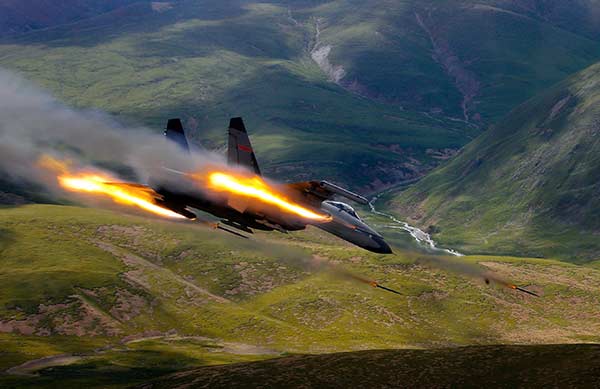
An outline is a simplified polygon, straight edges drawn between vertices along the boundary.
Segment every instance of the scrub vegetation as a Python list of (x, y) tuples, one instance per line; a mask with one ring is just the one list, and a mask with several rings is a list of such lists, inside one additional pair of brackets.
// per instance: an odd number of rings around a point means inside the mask
[[(436, 348), (475, 344), (581, 342), (597, 342), (599, 332), (596, 308), (600, 298), (597, 288), (600, 270), (549, 260), (500, 257), (469, 257), (463, 260), (485, 266), (493, 273), (542, 294), (537, 298), (445, 270), (428, 267), (419, 261), (425, 254), (400, 250), (393, 256), (373, 255), (314, 229), (288, 235), (258, 234), (248, 241), (190, 223), (176, 223), (84, 208), (46, 205), (30, 205), (0, 209), (2, 219), (0, 284), (1, 368), (9, 373), (0, 380), (8, 385), (50, 384), (58, 377), (68, 383), (104, 386), (140, 382), (185, 368), (278, 357), (288, 354), (322, 353), (387, 348)], [(334, 269), (342, 268), (399, 290), (400, 296), (349, 279)], [(334, 268), (319, 266), (325, 258), (334, 264)]]

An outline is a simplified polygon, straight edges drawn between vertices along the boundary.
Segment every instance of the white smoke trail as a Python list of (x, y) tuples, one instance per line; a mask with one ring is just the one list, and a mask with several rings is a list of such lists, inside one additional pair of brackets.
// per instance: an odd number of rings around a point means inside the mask
[(184, 153), (177, 146), (159, 134), (143, 128), (126, 128), (107, 115), (97, 111), (88, 110), (84, 111), (68, 108), (50, 95), (14, 73), (0, 69), (0, 178), (40, 183), (52, 189), (54, 177), (49, 177), (36, 166), (36, 162), (43, 153), (78, 161), (84, 165), (117, 166), (130, 168), (142, 183), (146, 183), (150, 177), (157, 178), (163, 171), (162, 166), (183, 170), (200, 170), (207, 164), (225, 164), (221, 156), (207, 151), (190, 155)]

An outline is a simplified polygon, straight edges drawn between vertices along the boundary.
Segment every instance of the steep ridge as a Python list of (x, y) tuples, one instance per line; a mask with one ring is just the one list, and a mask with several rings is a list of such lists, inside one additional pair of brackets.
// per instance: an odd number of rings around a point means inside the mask
[(598, 259), (600, 218), (600, 64), (592, 66), (518, 107), (505, 118), (466, 147), (462, 153), (445, 166), (437, 170), (410, 189), (397, 195), (389, 205), (399, 214), (408, 216), (412, 222), (436, 232), (435, 239), (467, 252), (484, 252), (507, 253), (535, 256), (556, 256), (584, 261)]
[(331, 68), (344, 70), (338, 73), (337, 83), (360, 95), (437, 115), (454, 117), (482, 127), (499, 119), (511, 109), (534, 94), (597, 61), (599, 57), (598, 45), (600, 20), (592, 2), (584, 0), (566, 3), (560, 0), (540, 1), (501, 0), (401, 1), (380, 0), (360, 2), (342, 0), (323, 4), (310, 10), (311, 16), (319, 18), (321, 47), (329, 47), (328, 58)]

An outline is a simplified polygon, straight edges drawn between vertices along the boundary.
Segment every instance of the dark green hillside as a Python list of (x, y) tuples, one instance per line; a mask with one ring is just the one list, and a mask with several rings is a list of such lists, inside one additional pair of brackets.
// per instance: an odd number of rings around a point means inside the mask
[(352, 90), (369, 97), (399, 104), (405, 107), (465, 119), (478, 124), (494, 122), (515, 106), (548, 86), (593, 63), (599, 58), (598, 34), (600, 19), (593, 11), (594, 2), (582, 1), (566, 3), (562, 0), (534, 1), (488, 0), (484, 1), (464, 0), (440, 1), (423, 0), (385, 1), (360, 1), (343, 0), (328, 2), (311, 10), (315, 24), (320, 24), (320, 46), (332, 46), (328, 59), (334, 69), (344, 68), (344, 76), (339, 78), (339, 83)]
[(473, 142), (449, 164), (434, 172), (412, 188), (397, 195), (391, 203), (391, 207), (423, 227), (435, 225), (439, 231), (435, 238), (451, 246), (470, 252), (518, 253), (533, 256), (557, 256), (585, 261), (598, 259), (600, 246), (600, 125), (600, 65), (594, 65), (520, 106), (500, 122)]
[(140, 0), (55, 0), (51, 1), (39, 0), (30, 0), (26, 1), (18, 0), (3, 0), (0, 4), (0, 34), (16, 34), (41, 29), (72, 22), (92, 17), (121, 8), (126, 8), (134, 3), (140, 2)]
[(493, 346), (427, 350), (392, 350), (304, 356), (296, 356), (259, 362), (202, 368), (177, 373), (137, 387), (146, 389), (160, 388), (167, 384), (170, 388), (200, 387), (227, 388), (243, 385), (249, 387), (348, 387), (367, 386), (373, 388), (403, 388), (488, 387), (503, 388), (526, 387), (594, 387), (600, 379), (600, 345), (552, 345), (548, 346)]

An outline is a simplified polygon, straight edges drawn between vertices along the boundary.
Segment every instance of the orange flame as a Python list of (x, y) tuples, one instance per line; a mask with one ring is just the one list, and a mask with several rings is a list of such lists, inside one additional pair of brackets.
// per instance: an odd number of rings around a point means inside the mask
[(172, 218), (184, 219), (185, 217), (168, 209), (161, 207), (154, 202), (159, 195), (150, 188), (145, 186), (125, 183), (114, 182), (113, 178), (105, 174), (93, 172), (84, 172), (75, 174), (69, 171), (71, 161), (61, 161), (49, 156), (43, 156), (38, 162), (40, 166), (58, 173), (57, 178), (58, 182), (61, 186), (69, 191), (103, 195), (109, 197), (115, 202), (120, 204), (133, 206), (161, 216)]
[(244, 177), (237, 177), (231, 174), (220, 172), (213, 172), (208, 175), (208, 184), (209, 188), (217, 191), (223, 191), (242, 196), (258, 200), (264, 203), (274, 205), (284, 211), (309, 219), (327, 221), (331, 218), (329, 216), (316, 213), (300, 205), (290, 201), (284, 196), (278, 193), (259, 177), (255, 176), (250, 178)]

